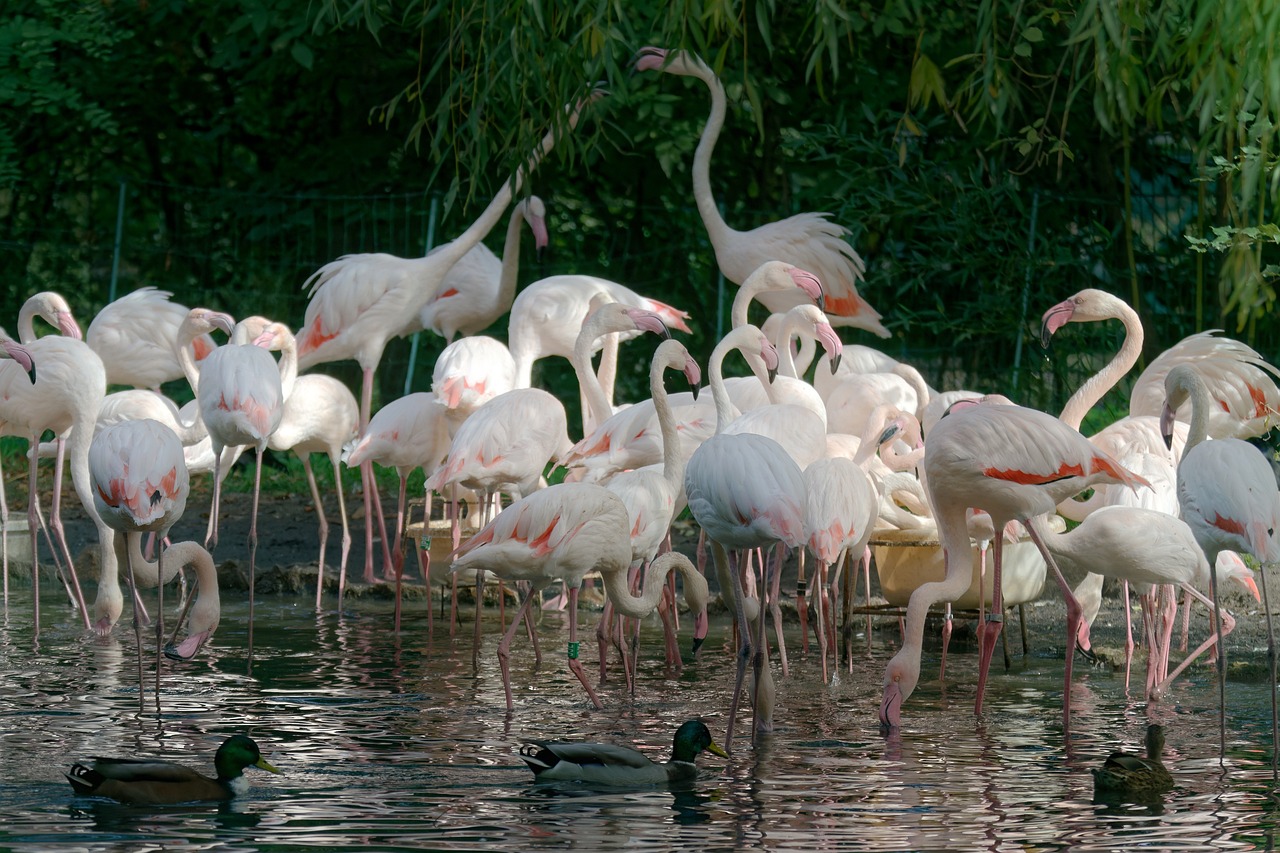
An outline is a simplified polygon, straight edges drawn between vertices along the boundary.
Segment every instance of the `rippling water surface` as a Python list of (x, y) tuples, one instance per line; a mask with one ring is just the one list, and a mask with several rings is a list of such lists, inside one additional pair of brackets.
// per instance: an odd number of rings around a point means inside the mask
[[(107, 641), (86, 637), (76, 621), (48, 606), (37, 645), (24, 596), (18, 596), (0, 624), (0, 850), (220, 849), (515, 850), (579, 848), (879, 850), (1168, 849), (1270, 849), (1277, 811), (1271, 782), (1268, 702), (1263, 685), (1229, 683), (1227, 766), (1219, 765), (1215, 686), (1207, 675), (1182, 683), (1151, 717), (1166, 724), (1176, 790), (1154, 804), (1094, 803), (1090, 771), (1114, 748), (1139, 749), (1148, 717), (1143, 703), (1126, 697), (1121, 677), (1077, 668), (1071, 739), (1065, 744), (1061, 721), (1062, 660), (1047, 649), (1015, 660), (1010, 672), (993, 675), (983, 719), (973, 717), (974, 654), (952, 654), (945, 692), (936, 679), (937, 655), (926, 652), (925, 679), (904, 710), (901, 736), (883, 737), (876, 721), (882, 671), (896, 641), (892, 632), (859, 649), (852, 670), (823, 685), (816, 655), (799, 655), (792, 635), (790, 678), (778, 677), (777, 730), (752, 748), (746, 724), (739, 727), (731, 762), (704, 753), (698, 782), (684, 789), (594, 790), (571, 784), (535, 785), (514, 751), (522, 738), (603, 740), (631, 744), (663, 761), (678, 723), (701, 714), (721, 743), (733, 668), (728, 622), (716, 622), (701, 658), (676, 676), (664, 671), (660, 633), (647, 626), (635, 696), (613, 680), (600, 690), (605, 710), (595, 712), (564, 666), (565, 617), (547, 612), (540, 626), (545, 661), (536, 673), (528, 638), (517, 638), (513, 659), (517, 710), (507, 717), (496, 659), (497, 619), (491, 619), (475, 672), (469, 627), (452, 640), (440, 619), (429, 635), (424, 609), (409, 609), (397, 638), (389, 607), (364, 602), (317, 616), (304, 599), (259, 597), (253, 675), (246, 675), (246, 605), (226, 602), (217, 641), (191, 663), (166, 664), (158, 717), (148, 684), (148, 711), (139, 714), (135, 645), (124, 623)], [(74, 795), (61, 774), (73, 761), (94, 755), (166, 757), (212, 772), (212, 753), (224, 738), (237, 732), (252, 735), (281, 775), (250, 770), (251, 792), (232, 804), (135, 807)], [(594, 643), (583, 642), (583, 659), (594, 672)], [(581, 622), (593, 630), (596, 616), (584, 608)]]

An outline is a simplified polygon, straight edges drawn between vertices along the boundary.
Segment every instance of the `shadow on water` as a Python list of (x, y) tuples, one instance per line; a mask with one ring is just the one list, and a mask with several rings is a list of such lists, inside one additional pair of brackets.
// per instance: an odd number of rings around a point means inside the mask
[[(245, 675), (246, 605), (227, 601), (217, 639), (193, 662), (164, 662), (161, 715), (138, 712), (137, 658), (132, 632), (121, 627), (108, 639), (87, 638), (74, 619), (48, 611), (37, 651), (27, 613), (12, 605), (0, 628), (0, 848), (33, 851), (70, 843), (83, 850), (216, 847), (228, 850), (337, 848), (473, 850), (581, 847), (594, 850), (685, 845), (706, 850), (1120, 849), (1132, 844), (1169, 848), (1253, 849), (1270, 846), (1277, 812), (1269, 765), (1269, 707), (1264, 684), (1231, 683), (1227, 767), (1218, 765), (1215, 685), (1208, 669), (1179, 685), (1167, 702), (1151, 709), (1124, 694), (1123, 682), (1106, 672), (1082, 671), (1073, 689), (1072, 733), (1064, 741), (1061, 716), (1062, 659), (1036, 652), (992, 678), (984, 717), (973, 717), (974, 655), (952, 653), (946, 689), (936, 680), (937, 658), (926, 654), (924, 679), (904, 711), (904, 730), (881, 736), (876, 720), (884, 664), (897, 648), (892, 630), (823, 685), (816, 654), (804, 655), (790, 636), (791, 676), (779, 680), (776, 728), (753, 748), (745, 715), (731, 761), (703, 754), (699, 781), (686, 786), (602, 790), (575, 783), (535, 784), (514, 751), (523, 738), (590, 740), (627, 744), (665, 761), (678, 723), (701, 715), (721, 741), (733, 668), (731, 625), (717, 621), (700, 658), (676, 675), (665, 670), (658, 628), (647, 624), (635, 696), (628, 695), (617, 672), (599, 689), (606, 709), (594, 712), (564, 664), (565, 615), (541, 614), (543, 663), (536, 671), (527, 638), (514, 646), (512, 668), (517, 708), (507, 715), (496, 657), (497, 619), (488, 620), (478, 669), (473, 669), (469, 623), (452, 639), (443, 621), (428, 635), (425, 610), (408, 608), (402, 634), (392, 633), (390, 607), (369, 602), (318, 617), (303, 600), (266, 597), (258, 600), (254, 676)], [(144, 808), (74, 796), (60, 774), (74, 761), (95, 756), (161, 756), (212, 774), (212, 751), (234, 732), (252, 735), (282, 775), (249, 772), (252, 789), (235, 802)], [(1166, 725), (1174, 791), (1147, 801), (1095, 799), (1090, 771), (1115, 748), (1138, 749), (1149, 716)], [(594, 643), (582, 643), (593, 675)]]

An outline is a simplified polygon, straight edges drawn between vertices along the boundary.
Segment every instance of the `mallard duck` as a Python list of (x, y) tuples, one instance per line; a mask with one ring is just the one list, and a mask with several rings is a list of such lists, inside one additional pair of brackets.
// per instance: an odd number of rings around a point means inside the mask
[(528, 741), (520, 747), (520, 754), (538, 782), (561, 781), (581, 781), (600, 784), (621, 785), (640, 785), (690, 781), (697, 777), (696, 757), (704, 750), (728, 759), (728, 754), (714, 742), (706, 725), (701, 720), (692, 720), (681, 725), (674, 735), (672, 757), (668, 762), (658, 764), (636, 749), (612, 744)]
[(143, 804), (168, 804), (193, 801), (229, 800), (249, 787), (242, 771), (249, 767), (257, 767), (273, 773), (280, 772), (261, 755), (258, 745), (248, 736), (236, 735), (225, 740), (215, 753), (214, 762), (218, 777), (211, 778), (180, 764), (165, 761), (94, 757), (92, 767), (77, 763), (65, 775), (77, 794), (109, 797), (126, 803)]
[(1106, 760), (1103, 766), (1092, 770), (1096, 792), (1150, 794), (1164, 793), (1173, 787), (1173, 778), (1161, 759), (1165, 740), (1163, 727), (1157, 724), (1149, 724), (1146, 735), (1146, 757), (1119, 751), (1112, 753)]

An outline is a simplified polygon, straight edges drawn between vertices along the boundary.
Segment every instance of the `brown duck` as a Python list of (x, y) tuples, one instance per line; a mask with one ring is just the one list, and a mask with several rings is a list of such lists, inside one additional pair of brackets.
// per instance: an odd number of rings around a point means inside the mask
[(1163, 727), (1157, 724), (1149, 724), (1146, 735), (1146, 757), (1119, 751), (1112, 753), (1101, 767), (1092, 770), (1095, 792), (1118, 794), (1159, 794), (1169, 791), (1173, 786), (1173, 779), (1169, 771), (1163, 764), (1161, 758), (1165, 740)]

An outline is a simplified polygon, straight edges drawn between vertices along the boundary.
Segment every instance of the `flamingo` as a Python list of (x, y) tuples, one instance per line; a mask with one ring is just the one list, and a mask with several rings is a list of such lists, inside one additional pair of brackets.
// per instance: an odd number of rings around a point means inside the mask
[(593, 300), (592, 309), (585, 319), (575, 340), (573, 352), (570, 359), (579, 383), (580, 392), (585, 404), (582, 409), (584, 434), (589, 433), (613, 413), (612, 403), (591, 366), (591, 353), (598, 348), (599, 339), (608, 335), (641, 332), (650, 332), (669, 338), (669, 332), (661, 317), (654, 312), (611, 301), (600, 301), (609, 297), (602, 295)]
[(260, 345), (282, 353), (279, 364), (284, 402), (280, 421), (267, 439), (267, 448), (276, 451), (291, 451), (302, 461), (316, 515), (319, 535), (319, 552), (317, 576), (316, 607), (320, 609), (329, 526), (310, 458), (314, 452), (328, 455), (333, 477), (342, 529), (339, 580), (340, 597), (345, 578), (351, 540), (340, 467), (343, 448), (357, 437), (359, 424), (358, 404), (352, 391), (340, 380), (324, 374), (297, 375), (296, 339), (286, 325), (276, 322), (268, 325), (260, 334)]
[[(1212, 601), (1198, 590), (1211, 584), (1209, 565), (1189, 526), (1179, 518), (1162, 511), (1140, 507), (1112, 505), (1098, 509), (1069, 531), (1048, 536), (1045, 541), (1065, 575), (1096, 572), (1134, 584), (1175, 585), (1212, 609)], [(1155, 607), (1148, 614), (1149, 647), (1147, 697), (1153, 699), (1163, 696), (1174, 679), (1191, 663), (1218, 639), (1213, 635), (1182, 661), (1172, 674), (1165, 673), (1175, 614), (1164, 608), (1162, 629), (1155, 633)], [(1236, 621), (1229, 614), (1224, 614), (1223, 637), (1230, 633)]]
[[(828, 681), (827, 652), (834, 635), (829, 637), (831, 622), (830, 607), (826, 601), (826, 577), (829, 565), (840, 565), (848, 554), (862, 554), (865, 550), (877, 517), (877, 497), (872, 483), (862, 468), (852, 460), (840, 457), (817, 460), (803, 471), (805, 492), (804, 517), (805, 544), (818, 562), (817, 579), (817, 636), (824, 682)], [(797, 581), (797, 607), (804, 613), (805, 591), (803, 581)]]
[(515, 363), (507, 346), (497, 339), (481, 335), (472, 335), (457, 340), (447, 345), (437, 358), (433, 368), (432, 389), (436, 399), (450, 411), (450, 432), (454, 431), (474, 410), (492, 398), (515, 388)]
[[(117, 559), (127, 565), (131, 588), (137, 588), (133, 565), (127, 546), (127, 537), (154, 531), (162, 541), (184, 512), (190, 489), (189, 477), (178, 438), (168, 427), (158, 421), (143, 419), (111, 425), (93, 437), (87, 460), (93, 487), (93, 502), (102, 520), (114, 531), (113, 542)], [(139, 701), (141, 710), (145, 706), (140, 613), (135, 605), (133, 621), (138, 648)], [(163, 584), (157, 584), (162, 599), (156, 626), (156, 704), (159, 713), (160, 654), (163, 634)], [(163, 548), (158, 558), (157, 575), (163, 579)], [(115, 564), (107, 570), (115, 572)]]
[[(1130, 395), (1130, 415), (1162, 416), (1165, 399), (1167, 374), (1178, 364), (1191, 364), (1200, 375), (1213, 403), (1206, 415), (1206, 436), (1212, 438), (1231, 437), (1245, 439), (1263, 435), (1269, 431), (1280, 412), (1280, 390), (1274, 377), (1280, 372), (1244, 343), (1228, 338), (1219, 337), (1220, 330), (1211, 330), (1186, 337), (1154, 359), (1136, 380)], [(1190, 421), (1185, 402), (1175, 413), (1178, 421)]]
[[(1182, 518), (1190, 528), (1210, 564), (1215, 564), (1222, 550), (1251, 555), (1265, 565), (1280, 558), (1275, 532), (1280, 526), (1280, 490), (1270, 464), (1259, 449), (1241, 439), (1228, 437), (1206, 442), (1211, 406), (1210, 390), (1200, 373), (1188, 363), (1173, 366), (1165, 376), (1166, 400), (1160, 423), (1166, 435), (1171, 435), (1176, 412), (1189, 400), (1192, 413), (1186, 447), (1177, 469), (1177, 495)], [(1225, 654), (1216, 572), (1211, 572), (1210, 583), (1217, 637), (1216, 645), (1220, 706), (1220, 744), (1225, 758)], [(1275, 691), (1275, 648), (1264, 572), (1260, 574), (1263, 605), (1268, 631), (1268, 655), (1272, 668), (1273, 775), (1277, 766), (1277, 713)]]
[(477, 334), (487, 328), (508, 311), (516, 292), (522, 224), (528, 223), (538, 252), (545, 248), (549, 241), (545, 217), (545, 204), (536, 196), (529, 196), (516, 204), (510, 218), (501, 261), (481, 242), (477, 242), (447, 273), (439, 291), (421, 310), (420, 321), (423, 328), (430, 329), (445, 338), (446, 343), (452, 343), (457, 335), (469, 336)]
[[(740, 647), (728, 721), (725, 748), (729, 750), (747, 662), (752, 661), (756, 679), (752, 702), (755, 709), (754, 731), (768, 730), (772, 724), (772, 685), (762, 640), (752, 640), (745, 592), (738, 572), (730, 573), (724, 548), (747, 549), (779, 544), (794, 548), (803, 543), (804, 486), (801, 471), (789, 454), (775, 440), (756, 434), (726, 434), (726, 429), (734, 414), (723, 379), (723, 361), (730, 349), (740, 348), (744, 354), (762, 358), (769, 369), (776, 369), (777, 351), (758, 328), (749, 324), (733, 329), (718, 343), (711, 356), (708, 372), (717, 414), (716, 432), (696, 449), (686, 465), (684, 483), (689, 509), (712, 543), (721, 589), (731, 588), (738, 623)], [(761, 634), (764, 627), (762, 608), (756, 608)]]
[[(367, 428), (372, 412), (373, 376), (388, 340), (417, 331), (420, 311), (440, 290), (447, 272), (492, 229), (527, 176), (556, 143), (555, 131), (549, 132), (513, 178), (503, 183), (494, 198), (473, 224), (454, 240), (436, 248), (423, 258), (407, 259), (381, 253), (349, 254), (327, 264), (307, 279), (310, 299), (298, 339), (299, 368), (303, 371), (318, 363), (348, 359), (357, 360), (363, 372), (360, 405), (360, 430)], [(365, 578), (373, 578), (373, 502), (376, 485), (369, 462), (360, 468), (366, 521)], [(586, 100), (569, 109), (568, 128), (574, 128)]]
[[(668, 328), (688, 333), (687, 313), (664, 303), (643, 296), (619, 283), (588, 275), (558, 275), (541, 279), (526, 286), (516, 297), (512, 305), (508, 327), (508, 343), (516, 365), (516, 388), (531, 387), (533, 362), (546, 356), (572, 357), (577, 337), (590, 310), (592, 300), (598, 296), (608, 297), (610, 301), (656, 313)], [(637, 331), (619, 336), (624, 340), (642, 333)]]
[[(802, 213), (743, 232), (730, 228), (720, 215), (712, 192), (709, 174), (712, 152), (723, 125), (727, 107), (724, 88), (714, 71), (699, 57), (686, 51), (669, 51), (655, 47), (643, 47), (634, 58), (636, 71), (653, 70), (700, 79), (711, 91), (712, 107), (693, 158), (693, 184), (695, 201), (715, 251), (717, 262), (726, 278), (740, 285), (765, 260), (788, 261), (816, 275), (823, 285), (827, 309), (834, 324), (861, 327), (885, 339), (891, 335), (880, 321), (880, 314), (858, 294), (856, 283), (864, 279), (865, 263), (845, 239), (849, 230), (828, 220), (828, 213)], [(799, 302), (799, 295), (792, 292), (772, 292), (759, 295), (771, 312), (783, 312)]]
[(282, 418), (286, 393), (278, 364), (266, 349), (258, 345), (232, 343), (218, 348), (207, 356), (201, 369), (197, 397), (200, 414), (208, 430), (214, 455), (217, 462), (213, 471), (213, 493), (205, 547), (216, 547), (218, 530), (223, 459), (229, 448), (242, 445), (254, 447), (257, 451), (250, 528), (248, 539), (250, 558), (249, 587), (249, 618), (247, 668), (252, 673), (253, 657), (253, 626), (256, 572), (257, 522), (263, 454), (271, 434), (279, 425)]
[[(356, 467), (368, 461), (397, 469), (399, 481), (393, 564), (398, 585), (403, 575), (403, 534), (405, 527), (405, 514), (407, 479), (417, 467), (432, 472), (446, 459), (450, 444), (448, 429), (448, 410), (430, 392), (416, 392), (390, 402), (376, 413), (365, 430), (346, 452), (344, 460), (349, 467)], [(397, 629), (399, 625), (400, 590), (397, 585)], [(340, 577), (339, 598), (343, 596), (344, 584)], [(430, 519), (429, 506), (425, 518)], [(424, 581), (428, 573), (424, 570)]]
[[(102, 359), (105, 365), (108, 385), (123, 385), (158, 391), (163, 383), (184, 377), (184, 369), (175, 352), (174, 343), (190, 309), (169, 300), (173, 293), (148, 286), (140, 288), (108, 304), (94, 317), (85, 333), (85, 341)], [(207, 334), (200, 334), (180, 345), (189, 348), (195, 362), (201, 361), (216, 345)]]
[[(1042, 516), (1053, 511), (1058, 502), (1096, 483), (1121, 482), (1135, 488), (1149, 484), (1091, 444), (1081, 434), (1051, 415), (1024, 407), (977, 402), (959, 404), (934, 427), (926, 443), (923, 468), (943, 550), (945, 572), (944, 581), (923, 584), (913, 592), (908, 602), (903, 646), (886, 667), (880, 717), (882, 728), (898, 728), (902, 705), (918, 684), (925, 615), (934, 603), (954, 600), (970, 586), (971, 574), (967, 510), (971, 507), (987, 511), (997, 533), (1013, 520), (1023, 521), (1059, 585), (1067, 604), (1069, 640), (1078, 635), (1081, 609), (1043, 540), (1050, 532)], [(993, 600), (980, 639), (980, 666), (975, 713), (980, 713), (989, 664), (1001, 628), (1003, 614), (1001, 588), (1003, 537), (994, 536)], [(1069, 729), (1070, 689), (1072, 654), (1067, 654), (1063, 703), (1064, 726)]]
[[(28, 381), (34, 384), (34, 363), (28, 349), (12, 339), (0, 328), (0, 358), (12, 359), (28, 377)], [(9, 596), (8, 533), (7, 503), (3, 493), (3, 477), (0, 475), (0, 513), (4, 514), (0, 522), (0, 535), (4, 536), (0, 544), (0, 552), (3, 556), (3, 564), (0, 568), (3, 573), (3, 585), (4, 605), (7, 611)], [(5, 389), (8, 383), (4, 378), (4, 373), (0, 371), (0, 422), (3, 422), (3, 414), (9, 392)]]
[[(660, 425), (664, 450), (662, 467), (647, 467), (618, 473), (607, 481), (606, 487), (621, 498), (628, 511), (630, 538), (632, 547), (631, 568), (638, 569), (650, 565), (667, 537), (674, 518), (683, 505), (683, 478), (685, 463), (663, 379), (666, 370), (680, 370), (695, 390), (702, 379), (700, 369), (684, 345), (668, 338), (660, 343), (651, 361), (649, 380), (651, 396)], [(605, 613), (601, 616), (598, 634), (602, 665), (605, 658), (605, 635), (612, 609), (607, 603)], [(664, 618), (669, 652), (674, 633), (665, 613)], [(695, 631), (695, 642), (699, 642), (700, 636)], [(699, 633), (706, 627), (700, 623)], [(700, 615), (701, 607), (693, 610)]]
[[(74, 591), (69, 590), (75, 606), (79, 607), (86, 630), (90, 627), (89, 616), (67, 543), (61, 515), (61, 485), (64, 460), (70, 458), (74, 490), (98, 531), (100, 566), (114, 559), (110, 528), (103, 522), (94, 506), (88, 467), (88, 455), (96, 415), (106, 392), (105, 369), (100, 358), (80, 338), (79, 329), (60, 296), (45, 292), (28, 299), (19, 315), (19, 338), (38, 368), (31, 378), (15, 364), (0, 364), (0, 434), (27, 436), (33, 449), (38, 449), (40, 435), (47, 429), (54, 433), (56, 444), (51, 522), (53, 537), (69, 568)], [(31, 452), (29, 465), (28, 524), (33, 537), (41, 524), (38, 501), (37, 452)], [(67, 333), (35, 338), (32, 318), (38, 312)], [(32, 574), (34, 624), (39, 631), (38, 562), (33, 548)]]
[[(649, 399), (615, 412), (578, 443), (562, 461), (567, 466), (581, 466), (587, 469), (586, 477), (591, 480), (603, 480), (617, 472), (661, 463), (664, 458), (664, 446), (653, 400)], [(757, 295), (764, 291), (799, 289), (816, 302), (822, 299), (821, 283), (811, 273), (779, 261), (771, 261), (760, 265), (739, 288), (731, 307), (731, 328), (747, 324), (749, 304)], [(713, 433), (715, 425), (714, 404), (705, 396), (700, 399), (688, 392), (669, 395), (684, 458), (688, 457), (699, 444)]]
[(518, 612), (497, 645), (508, 712), (513, 710), (509, 663), (510, 645), (518, 626), (528, 617), (532, 601), (539, 600), (542, 590), (556, 580), (563, 580), (569, 592), (569, 620), (568, 665), (597, 709), (604, 707), (587, 680), (579, 658), (577, 602), (582, 579), (588, 572), (624, 573), (631, 560), (628, 513), (621, 500), (602, 486), (584, 483), (559, 483), (516, 500), (453, 553), (453, 571), (491, 572), (506, 580), (530, 583)]
[[(447, 457), (424, 483), (425, 490), (443, 492), (445, 486), (458, 485), (482, 493), (481, 504), (486, 522), (499, 491), (508, 488), (525, 497), (537, 489), (548, 463), (571, 447), (567, 432), (567, 419), (563, 404), (543, 389), (518, 388), (491, 399), (468, 417), (454, 436)], [(479, 645), (483, 574), (478, 572), (474, 636), (477, 655)], [(455, 508), (453, 515), (455, 536), (458, 516)]]

